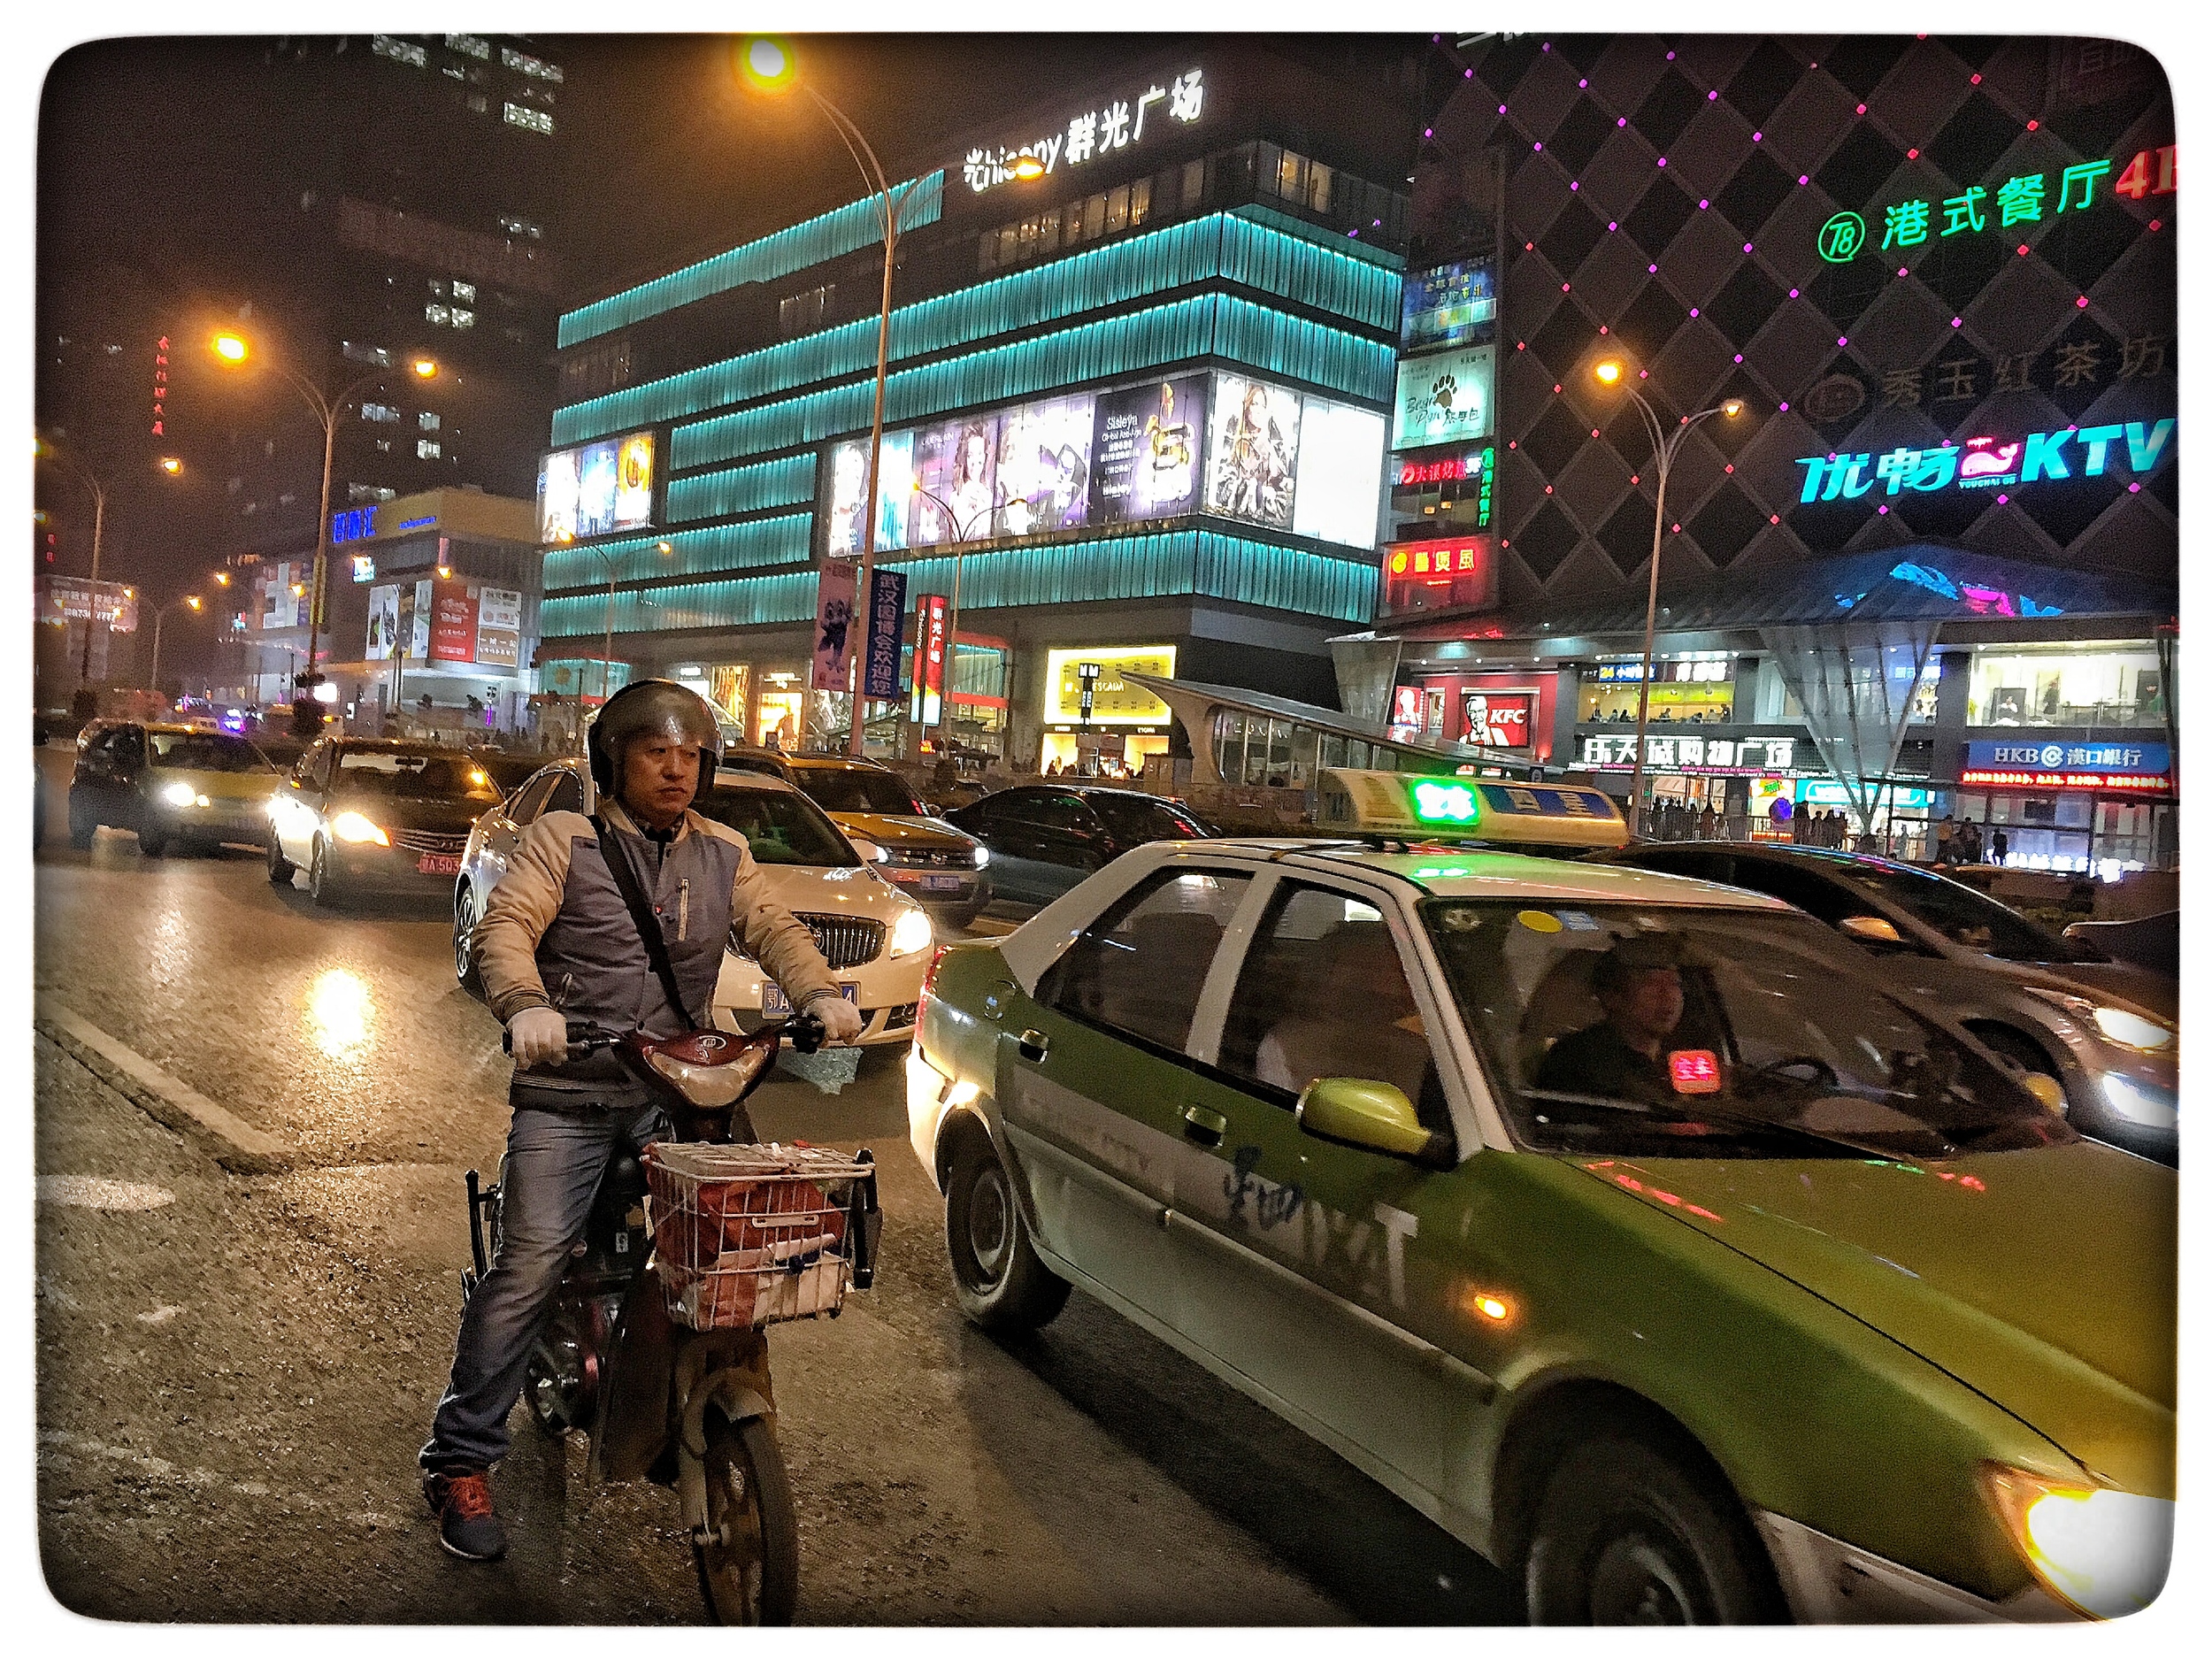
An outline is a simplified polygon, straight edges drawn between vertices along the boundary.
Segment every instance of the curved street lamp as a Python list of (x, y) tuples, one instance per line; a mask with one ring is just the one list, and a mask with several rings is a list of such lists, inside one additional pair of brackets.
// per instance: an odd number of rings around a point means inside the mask
[[(618, 572), (612, 556), (595, 544), (590, 544), (590, 549), (600, 559), (606, 570), (608, 583), (604, 611), (604, 634), (602, 661), (602, 708), (608, 700), (611, 667), (613, 604)], [(672, 556), (672, 542), (664, 540), (656, 544), (657, 551), (664, 557)]]
[[(879, 160), (855, 123), (835, 104), (799, 74), (797, 62), (787, 42), (761, 35), (734, 42), (734, 57), (741, 81), (754, 91), (780, 96), (795, 88), (805, 92), (831, 123), (847, 146), (868, 188), (876, 196), (885, 252), (869, 455), (869, 484), (860, 544), (860, 562), (856, 589), (857, 605), (866, 607), (871, 591), (880, 476), (881, 444), (887, 362), (888, 327), (896, 252), (898, 203), (912, 185), (893, 192)], [(848, 754), (856, 758), (864, 754), (864, 683), (853, 697)]]
[(1693, 427), (1716, 414), (1733, 420), (1745, 410), (1742, 399), (1731, 398), (1716, 406), (1679, 418), (1677, 426), (1669, 433), (1649, 403), (1627, 381), (1628, 365), (1623, 358), (1608, 357), (1598, 361), (1592, 369), (1593, 377), (1603, 389), (1622, 392), (1638, 410), (1652, 442), (1656, 472), (1656, 492), (1638, 716), (1631, 782), (1628, 826), (1632, 836), (1640, 833), (1645, 745), (1655, 633), (1656, 598), (1667, 483), (1671, 464), (1684, 438)]
[[(964, 564), (965, 542), (976, 519), (995, 513), (1005, 503), (997, 499), (990, 507), (979, 510), (964, 523), (948, 502), (916, 480), (910, 480), (913, 491), (934, 503), (952, 528), (956, 554), (955, 580), (949, 606), (946, 671), (938, 727), (941, 737), (949, 719), (953, 695), (954, 671), (956, 664), (956, 633), (962, 575)], [(994, 484), (994, 496), (1002, 495), (1002, 487)]]
[(196, 613), (203, 609), (203, 601), (198, 595), (182, 595), (156, 608), (156, 623), (152, 640), (151, 658), (148, 679), (148, 686), (156, 692), (159, 692), (158, 673), (163, 625), (166, 615), (179, 604), (183, 604)]
[[(306, 673), (311, 681), (316, 672), (317, 645), (324, 611), (330, 529), (330, 501), (336, 425), (345, 407), (363, 390), (392, 373), (388, 367), (377, 367), (331, 396), (315, 381), (281, 361), (268, 365), (301, 395), (322, 425), (325, 441), (316, 548), (312, 568)], [(242, 366), (255, 353), (251, 343), (244, 335), (227, 331), (215, 335), (210, 347), (218, 360), (233, 366)], [(439, 370), (435, 360), (425, 355), (411, 358), (408, 366), (419, 380), (434, 379)]]

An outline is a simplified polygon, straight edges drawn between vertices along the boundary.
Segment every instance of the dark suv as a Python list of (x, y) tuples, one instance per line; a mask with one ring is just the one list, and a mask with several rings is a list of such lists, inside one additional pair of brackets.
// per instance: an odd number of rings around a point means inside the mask
[(946, 813), (946, 820), (981, 841), (989, 852), (993, 889), (997, 898), (1041, 905), (1056, 898), (1132, 848), (1156, 841), (1207, 838), (1211, 833), (1181, 804), (1139, 791), (1091, 786), (1048, 783), (1018, 787), (995, 793)]

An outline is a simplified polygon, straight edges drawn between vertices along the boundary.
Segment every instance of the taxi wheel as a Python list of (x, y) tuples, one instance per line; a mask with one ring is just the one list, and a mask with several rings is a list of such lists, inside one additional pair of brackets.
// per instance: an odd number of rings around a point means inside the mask
[(268, 876), (272, 884), (285, 887), (292, 885), (296, 867), (283, 857), (278, 839), (273, 829), (268, 834), (266, 847)]
[(1070, 1294), (1070, 1284), (1051, 1272), (1034, 1254), (1005, 1171), (989, 1145), (979, 1133), (967, 1136), (954, 1156), (946, 1188), (946, 1233), (957, 1302), (966, 1317), (984, 1330), (1031, 1331), (1045, 1325), (1061, 1311)]
[(464, 884), (457, 894), (454, 914), (453, 941), (457, 982), (465, 990), (473, 993), (480, 989), (480, 981), (472, 960), (472, 938), (479, 917), (472, 887)]
[(1540, 1507), (1526, 1562), (1525, 1586), (1530, 1621), (1540, 1624), (1693, 1624), (1774, 1622), (1783, 1617), (1751, 1531), (1724, 1494), (1717, 1494), (1673, 1460), (1640, 1441), (1608, 1437), (1588, 1441), (1571, 1450), (1552, 1472)]
[(319, 907), (327, 908), (336, 906), (341, 896), (337, 883), (329, 870), (327, 855), (324, 844), (319, 840), (312, 844), (309, 871), (309, 890), (311, 902)]
[(166, 831), (141, 827), (137, 833), (138, 846), (142, 856), (157, 858), (163, 856), (170, 845), (170, 836)]

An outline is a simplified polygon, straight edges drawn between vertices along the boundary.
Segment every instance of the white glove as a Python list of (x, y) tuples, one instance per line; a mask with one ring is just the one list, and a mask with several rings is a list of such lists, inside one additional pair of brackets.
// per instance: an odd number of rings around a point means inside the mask
[(818, 996), (804, 1010), (821, 1021), (829, 1043), (846, 1043), (858, 1037), (863, 1028), (862, 1018), (856, 1007), (841, 995)]
[(516, 1065), (522, 1069), (565, 1060), (567, 1054), (567, 1021), (559, 1010), (547, 1006), (531, 1006), (518, 1011), (508, 1022), (509, 1046)]

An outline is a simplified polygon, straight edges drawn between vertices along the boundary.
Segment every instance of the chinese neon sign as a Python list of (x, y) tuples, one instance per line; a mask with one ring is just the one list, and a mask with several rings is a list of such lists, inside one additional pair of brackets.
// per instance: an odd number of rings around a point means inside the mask
[(1465, 482), (1474, 493), (1475, 529), (1486, 529), (1490, 526), (1494, 472), (1494, 446), (1486, 445), (1439, 458), (1401, 460), (1394, 486), (1401, 489), (1421, 489), (1448, 483)]
[(970, 149), (961, 168), (965, 181), (976, 195), (1015, 180), (1050, 175), (1061, 165), (1079, 165), (1142, 141), (1148, 118), (1156, 132), (1162, 119), (1188, 125), (1201, 117), (1205, 92), (1202, 70), (1194, 67), (1165, 86), (1152, 82), (1133, 100), (1118, 99), (1070, 119), (1064, 127), (1018, 145)]
[(2100, 477), (2116, 465), (2139, 475), (2150, 473), (2166, 453), (2177, 425), (2170, 416), (2153, 423), (2133, 421), (2034, 433), (2013, 441), (1978, 436), (1934, 448), (1797, 457), (1806, 471), (1800, 503), (1860, 498), (1880, 488), (1892, 497), (1907, 489), (1924, 494), (1949, 488), (2015, 488), (2045, 481)]
[[(2048, 173), (2016, 174), (1992, 189), (1976, 184), (1948, 198), (1913, 198), (1875, 210), (1878, 223), (1851, 211), (1838, 211), (1824, 223), (1816, 237), (1820, 257), (1831, 264), (1847, 264), (1871, 245), (1884, 254), (1969, 234), (2012, 232), (2020, 226), (2040, 224), (2070, 211), (2085, 211), (2093, 205), (2097, 183), (2113, 172), (2110, 159), (2100, 159), (2064, 167), (2053, 187)], [(2148, 196), (2171, 194), (2176, 190), (2176, 145), (2139, 151), (2109, 186), (2110, 194), (2139, 201)]]

